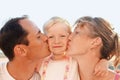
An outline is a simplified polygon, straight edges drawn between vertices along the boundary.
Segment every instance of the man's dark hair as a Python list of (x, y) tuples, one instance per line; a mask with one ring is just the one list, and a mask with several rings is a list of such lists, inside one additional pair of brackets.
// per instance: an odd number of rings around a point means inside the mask
[(22, 28), (22, 27), (19, 23), (19, 21), (28, 18), (25, 16), (23, 17), (19, 17), (10, 19), (7, 23), (6, 21), (6, 24), (1, 28), (0, 33), (0, 47), (3, 52), (5, 55), (6, 56), (7, 56), (10, 61), (13, 60), (14, 56), (14, 47), (18, 44), (23, 44), (28, 45), (29, 43), (29, 42), (26, 37), (28, 34), (28, 32)]

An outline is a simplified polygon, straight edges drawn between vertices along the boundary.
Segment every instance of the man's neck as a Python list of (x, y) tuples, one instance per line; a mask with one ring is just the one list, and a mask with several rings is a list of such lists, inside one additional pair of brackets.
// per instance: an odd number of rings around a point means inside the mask
[(30, 79), (30, 78), (33, 74), (35, 69), (36, 63), (31, 61), (28, 61), (22, 60), (20, 61), (14, 61), (8, 62), (7, 67), (8, 71), (11, 76), (17, 80), (26, 80)]

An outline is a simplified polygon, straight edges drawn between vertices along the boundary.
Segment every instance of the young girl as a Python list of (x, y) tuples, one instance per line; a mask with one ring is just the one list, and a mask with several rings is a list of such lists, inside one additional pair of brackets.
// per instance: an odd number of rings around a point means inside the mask
[[(44, 26), (44, 33), (47, 35), (48, 39), (49, 48), (51, 52), (52, 55), (44, 60), (43, 64), (41, 66), (40, 72), (41, 76), (41, 80), (80, 80), (78, 70), (78, 65), (76, 61), (70, 57), (65, 55), (67, 54), (65, 53), (67, 49), (68, 43), (68, 38), (71, 33), (71, 31), (70, 24), (65, 20), (59, 17), (54, 17), (50, 19)], [(106, 61), (103, 61), (99, 64), (103, 63), (106, 63)], [(105, 67), (101, 68), (104, 69), (104, 68)], [(100, 71), (99, 73), (101, 73)]]
[(41, 76), (41, 80), (79, 80), (78, 67), (77, 62), (70, 57), (66, 56), (66, 53), (65, 52), (67, 48), (68, 43), (66, 42), (68, 42), (68, 38), (71, 32), (70, 26), (68, 22), (65, 20), (61, 18), (57, 17), (54, 17), (50, 19), (44, 26), (44, 33), (47, 35), (48, 39), (49, 48), (51, 52), (51, 56), (49, 58), (45, 59), (41, 67), (40, 72)]

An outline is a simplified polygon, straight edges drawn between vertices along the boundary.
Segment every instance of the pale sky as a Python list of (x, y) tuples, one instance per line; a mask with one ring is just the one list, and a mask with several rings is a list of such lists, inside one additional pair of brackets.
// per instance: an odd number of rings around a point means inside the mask
[(42, 30), (42, 27), (45, 22), (50, 18), (54, 16), (58, 16), (67, 19), (71, 24), (72, 25), (79, 17), (86, 16), (101, 17), (107, 20), (112, 24), (115, 29), (116, 32), (120, 34), (120, 12), (119, 8), (120, 8), (119, 0), (0, 0), (0, 28), (2, 27), (7, 20), (13, 17), (15, 17), (25, 15), (29, 15), (30, 19), (35, 22), (40, 29)]

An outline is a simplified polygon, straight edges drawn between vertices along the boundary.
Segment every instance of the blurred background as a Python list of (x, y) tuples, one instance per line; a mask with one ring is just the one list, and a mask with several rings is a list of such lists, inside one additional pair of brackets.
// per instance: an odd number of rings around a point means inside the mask
[[(120, 13), (119, 6), (120, 8), (119, 1), (120, 0), (0, 0), (0, 29), (5, 23), (5, 22), (11, 18), (20, 16), (24, 15), (28, 15), (32, 21), (34, 21), (41, 30), (44, 23), (50, 18), (54, 16), (58, 16), (66, 19), (71, 23), (69, 24), (73, 25), (75, 21), (76, 20), (80, 17), (85, 16), (101, 17), (109, 21), (114, 28), (115, 31), (119, 34), (120, 34), (120, 15), (119, 17)], [(6, 61), (8, 61), (3, 54), (1, 50), (0, 51), (0, 63)], [(112, 66), (109, 67), (112, 69), (114, 69), (114, 67)], [(112, 65), (112, 63), (109, 64)]]

